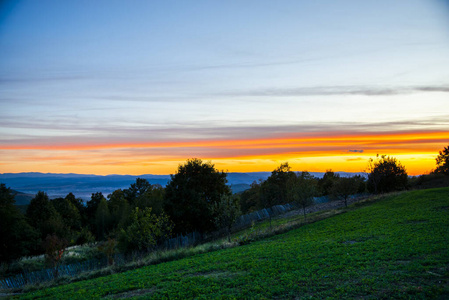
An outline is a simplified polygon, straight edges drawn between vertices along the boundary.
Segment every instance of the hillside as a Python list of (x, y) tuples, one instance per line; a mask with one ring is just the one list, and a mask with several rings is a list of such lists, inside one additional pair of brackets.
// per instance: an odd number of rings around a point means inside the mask
[(67, 299), (147, 297), (152, 298), (279, 298), (284, 299), (299, 298), (313, 298), (320, 299), (328, 297), (369, 299), (374, 298), (449, 298), (449, 251), (447, 245), (449, 238), (449, 188), (408, 192), (385, 198), (374, 203), (368, 203), (349, 208), (345, 213), (269, 238), (238, 247), (203, 254), (179, 260), (53, 288), (44, 289), (17, 297), (25, 299), (46, 298), (63, 298)]

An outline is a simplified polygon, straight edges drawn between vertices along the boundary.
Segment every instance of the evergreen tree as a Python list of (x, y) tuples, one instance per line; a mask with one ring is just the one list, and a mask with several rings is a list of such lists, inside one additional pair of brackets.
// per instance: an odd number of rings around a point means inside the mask
[(12, 191), (3, 184), (0, 184), (0, 238), (1, 236), (0, 245), (0, 262), (8, 262), (12, 260), (17, 259), (23, 256), (32, 254), (36, 249), (39, 242), (39, 233), (31, 227), (26, 221), (24, 216), (15, 205), (14, 195)]

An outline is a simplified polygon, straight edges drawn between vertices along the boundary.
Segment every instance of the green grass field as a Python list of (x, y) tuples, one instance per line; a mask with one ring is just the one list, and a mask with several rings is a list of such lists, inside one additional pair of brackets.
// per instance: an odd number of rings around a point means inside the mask
[(367, 299), (388, 298), (449, 299), (449, 188), (408, 192), (385, 198), (373, 203), (351, 207), (346, 212), (324, 220), (303, 226), (294, 230), (242, 246), (221, 250), (112, 275), (41, 290), (16, 296), (20, 299), (56, 298), (65, 299), (108, 298), (114, 299), (129, 297), (179, 299), (193, 298), (206, 299), (217, 298), (221, 299), (244, 298), (268, 299), (349, 298)]

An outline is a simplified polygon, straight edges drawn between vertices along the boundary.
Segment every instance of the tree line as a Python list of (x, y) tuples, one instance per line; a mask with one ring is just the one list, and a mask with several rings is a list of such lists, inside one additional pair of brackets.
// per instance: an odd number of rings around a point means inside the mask
[[(217, 170), (211, 162), (204, 162), (200, 159), (190, 159), (178, 167), (177, 173), (173, 175), (165, 188), (157, 184), (150, 184), (147, 180), (139, 178), (126, 189), (118, 189), (105, 197), (101, 192), (93, 193), (90, 200), (86, 202), (70, 193), (65, 197), (50, 199), (45, 192), (39, 191), (31, 201), (23, 215), (14, 204), (14, 192), (3, 184), (0, 185), (0, 262), (7, 262), (25, 256), (45, 253), (50, 262), (57, 263), (67, 246), (96, 242), (101, 242), (100, 247), (110, 258), (112, 253), (117, 250), (124, 253), (152, 250), (173, 235), (195, 231), (205, 234), (222, 228), (230, 238), (231, 228), (239, 215), (280, 204), (295, 202), (302, 208), (305, 217), (306, 207), (312, 204), (314, 197), (328, 196), (332, 199), (339, 199), (347, 205), (348, 196), (360, 193), (383, 193), (410, 188), (409, 177), (404, 166), (395, 158), (383, 155), (369, 160), (368, 177), (359, 176), (343, 177), (328, 169), (322, 178), (315, 178), (307, 172), (293, 172), (287, 162), (277, 167), (265, 181), (253, 182), (248, 190), (233, 195), (227, 183), (226, 172)], [(429, 176), (441, 175), (445, 176), (449, 175), (449, 146), (441, 150), (436, 160), (437, 166)]]

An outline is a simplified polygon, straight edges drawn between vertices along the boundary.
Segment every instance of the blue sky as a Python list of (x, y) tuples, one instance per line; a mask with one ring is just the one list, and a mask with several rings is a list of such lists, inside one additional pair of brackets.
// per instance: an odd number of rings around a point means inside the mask
[[(5, 1), (0, 6), (0, 154), (5, 158), (0, 164), (5, 171), (48, 170), (48, 166), (34, 162), (43, 157), (67, 157), (56, 161), (61, 170), (69, 171), (75, 151), (62, 155), (60, 150), (42, 149), (42, 144), (62, 148), (90, 144), (135, 144), (178, 141), (260, 139), (312, 133), (355, 132), (449, 131), (449, 6), (447, 1), (411, 0), (393, 1), (42, 1)], [(170, 149), (178, 154), (162, 159), (178, 163), (182, 159), (204, 154), (210, 158), (226, 156), (223, 149), (214, 157), (212, 149), (184, 152), (174, 147)], [(157, 162), (163, 158), (152, 155), (152, 148), (128, 146), (135, 151), (147, 153), (146, 160)], [(124, 147), (110, 152), (101, 155), (114, 155)], [(93, 164), (102, 165), (100, 157)], [(440, 139), (433, 148), (443, 145)], [(125, 172), (111, 168), (111, 172)], [(15, 170), (13, 165), (24, 165)]]

